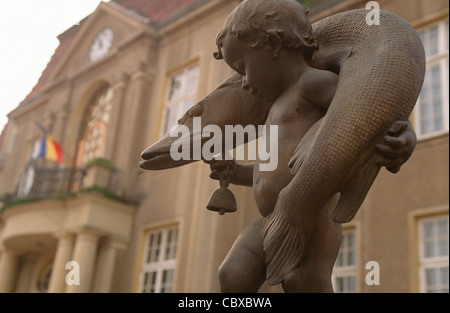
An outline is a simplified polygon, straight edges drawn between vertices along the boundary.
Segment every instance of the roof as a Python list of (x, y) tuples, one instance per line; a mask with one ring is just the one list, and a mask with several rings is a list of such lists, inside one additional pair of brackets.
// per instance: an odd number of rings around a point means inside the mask
[[(189, 9), (189, 6), (197, 2), (205, 2), (201, 0), (114, 0), (110, 1), (132, 12), (150, 20), (150, 24), (158, 24), (167, 20), (181, 11)], [(48, 78), (76, 36), (82, 25), (87, 19), (89, 16), (82, 20), (79, 24), (73, 26), (58, 36), (60, 43), (35, 86), (22, 102), (20, 106), (37, 96), (42, 88), (47, 82)]]
[(112, 1), (129, 10), (137, 14), (150, 19), (151, 23), (157, 23), (161, 22), (170, 17), (174, 14), (184, 9), (198, 0), (112, 0)]

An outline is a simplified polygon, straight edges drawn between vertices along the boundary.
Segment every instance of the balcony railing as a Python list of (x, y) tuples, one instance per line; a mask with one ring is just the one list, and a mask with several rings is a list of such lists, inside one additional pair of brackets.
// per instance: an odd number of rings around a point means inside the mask
[(56, 164), (40, 159), (30, 161), (22, 173), (16, 186), (15, 191), (11, 194), (6, 194), (0, 197), (0, 212), (5, 208), (28, 202), (49, 198), (60, 198), (73, 197), (88, 193), (92, 193), (101, 194), (109, 199), (124, 202), (131, 203), (132, 199), (126, 195), (126, 191), (121, 184), (123, 172), (117, 169), (110, 161), (98, 158), (91, 161), (82, 168), (55, 168)]
[(15, 193), (12, 195), (12, 199), (15, 200), (29, 198), (37, 198), (53, 196), (65, 195), (76, 192), (82, 188), (84, 178), (87, 173), (87, 169), (77, 168), (49, 168), (35, 167), (30, 164), (23, 173)]

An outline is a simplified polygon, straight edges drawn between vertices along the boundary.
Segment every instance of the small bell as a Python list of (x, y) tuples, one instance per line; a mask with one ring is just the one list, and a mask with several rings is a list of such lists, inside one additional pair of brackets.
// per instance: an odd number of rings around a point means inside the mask
[(227, 188), (229, 184), (230, 179), (230, 175), (228, 169), (221, 174), (220, 183), (221, 188), (218, 189), (211, 195), (206, 208), (211, 211), (217, 211), (221, 216), (228, 212), (237, 212), (237, 205), (235, 197), (233, 193)]

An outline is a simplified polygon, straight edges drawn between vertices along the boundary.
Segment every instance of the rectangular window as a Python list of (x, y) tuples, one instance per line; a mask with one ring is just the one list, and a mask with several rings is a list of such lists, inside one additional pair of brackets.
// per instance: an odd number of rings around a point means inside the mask
[(420, 291), (428, 293), (445, 292), (449, 292), (449, 220), (448, 216), (437, 216), (439, 217), (424, 218), (419, 221), (419, 241), (419, 267)]
[(165, 100), (165, 108), (163, 120), (162, 135), (167, 134), (171, 129), (188, 109), (195, 104), (198, 85), (199, 69), (199, 64), (194, 64), (179, 71), (174, 74), (169, 76), (168, 81), (168, 88)]
[(176, 256), (178, 240), (178, 227), (172, 227), (170, 228), (162, 229), (151, 231), (146, 235), (144, 254), (142, 264), (142, 268), (140, 278), (139, 292), (144, 293), (170, 293), (173, 289), (173, 283), (176, 261)]
[(448, 90), (449, 76), (448, 78), (449, 58), (449, 21), (447, 20), (422, 29), (419, 33), (425, 48), (427, 66), (424, 83), (416, 108), (415, 121), (415, 126), (419, 140), (449, 132), (449, 103), (448, 99), (449, 95)]
[(334, 291), (340, 293), (347, 293), (356, 292), (356, 235), (354, 230), (343, 230), (341, 245), (334, 267), (333, 272), (333, 283)]

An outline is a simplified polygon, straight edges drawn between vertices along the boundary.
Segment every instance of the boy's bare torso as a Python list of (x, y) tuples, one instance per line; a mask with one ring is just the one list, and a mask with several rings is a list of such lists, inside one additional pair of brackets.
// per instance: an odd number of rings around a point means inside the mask
[[(266, 126), (274, 125), (278, 125), (278, 167), (273, 171), (260, 171), (259, 164), (262, 160), (256, 160), (254, 168), (253, 179), (253, 183), (254, 197), (258, 208), (263, 217), (269, 215), (273, 210), (279, 194), (281, 191), (292, 179), (291, 169), (288, 164), (299, 142), (314, 123), (324, 116), (334, 94), (336, 89), (337, 81), (337, 75), (333, 73), (312, 68), (308, 68), (301, 76), (296, 83), (282, 94), (273, 104), (270, 109), (266, 122)], [(268, 132), (271, 127), (267, 127)]]

